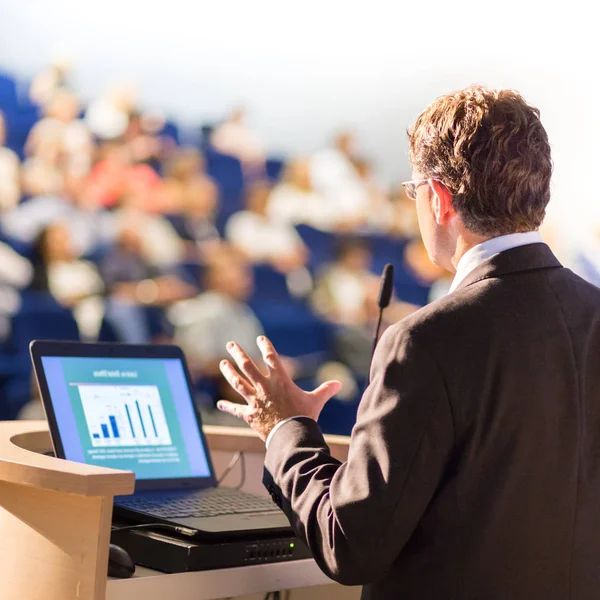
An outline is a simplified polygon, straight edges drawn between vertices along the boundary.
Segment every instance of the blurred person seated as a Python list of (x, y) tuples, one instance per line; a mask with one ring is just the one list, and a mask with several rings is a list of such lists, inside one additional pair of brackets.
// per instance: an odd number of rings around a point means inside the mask
[(22, 256), (5, 243), (0, 241), (0, 344), (6, 340), (10, 332), (10, 317), (18, 310), (21, 301), (20, 296), (20, 290), (27, 287), (30, 283), (33, 276), (33, 269), (30, 261)]
[(107, 255), (101, 263), (100, 270), (108, 296), (106, 304), (105, 318), (114, 330), (119, 341), (130, 343), (148, 343), (152, 341), (152, 334), (145, 307), (165, 307), (175, 302), (192, 296), (196, 290), (173, 275), (164, 274), (147, 260), (145, 253), (145, 244), (136, 219), (122, 222), (114, 248)]
[(33, 104), (40, 106), (44, 106), (48, 104), (55, 95), (57, 91), (66, 87), (68, 82), (68, 78), (73, 66), (73, 59), (65, 52), (60, 52), (52, 61), (49, 67), (44, 69), (35, 75), (32, 80), (29, 89), (29, 98)]
[(310, 175), (313, 187), (327, 201), (336, 217), (334, 228), (340, 231), (352, 231), (359, 228), (367, 223), (370, 213), (370, 194), (354, 163), (356, 159), (355, 139), (352, 133), (346, 132), (340, 134), (335, 138), (333, 146), (316, 152), (310, 160)]
[(429, 303), (448, 294), (453, 280), (454, 276), (443, 268), (432, 263), (421, 237), (413, 240), (405, 246), (404, 253), (404, 263), (408, 267), (421, 283), (431, 287), (429, 294)]
[[(178, 303), (169, 310), (168, 315), (175, 328), (174, 343), (182, 347), (186, 355), (192, 375), (195, 380), (209, 380), (216, 389), (214, 393), (221, 397), (236, 399), (220, 372), (219, 363), (228, 356), (226, 346), (228, 342), (235, 341), (248, 350), (248, 354), (255, 360), (259, 360), (261, 355), (256, 343), (257, 337), (264, 334), (261, 323), (247, 303), (253, 291), (253, 274), (249, 263), (243, 255), (230, 246), (223, 245), (220, 252), (211, 257), (205, 272), (205, 291), (193, 299)], [(296, 360), (285, 357), (283, 359), (287, 372), (293, 377), (296, 371)], [(205, 409), (214, 408), (214, 400), (219, 398), (212, 398), (201, 401)]]
[(251, 268), (246, 258), (232, 247), (223, 244), (220, 252), (214, 255), (206, 267), (204, 275), (204, 291), (195, 298), (176, 304), (169, 312), (169, 317), (175, 326), (175, 342), (183, 347), (193, 372), (206, 377), (220, 377), (219, 361), (227, 357), (226, 344), (230, 341), (235, 340), (249, 348), (249, 352), (257, 359), (260, 354), (256, 345), (256, 338), (263, 333), (262, 326), (253, 312), (247, 304), (253, 290), (253, 277)]
[(30, 286), (32, 291), (49, 293), (62, 305), (72, 309), (80, 331), (85, 338), (93, 339), (98, 331), (102, 314), (102, 301), (100, 297), (104, 289), (103, 283), (95, 266), (90, 262), (78, 259), (73, 249), (69, 226), (60, 222), (45, 227), (38, 235), (33, 246), (32, 258), (33, 274)]
[[(379, 313), (378, 302), (380, 279), (369, 270), (372, 260), (371, 252), (366, 242), (359, 238), (347, 238), (339, 241), (334, 262), (323, 270), (317, 281), (312, 298), (312, 304), (317, 313), (330, 322), (338, 325), (335, 335), (335, 348), (336, 358), (364, 380), (368, 375), (375, 328)], [(418, 307), (394, 300), (385, 311), (384, 327), (414, 312)]]
[(313, 189), (310, 176), (309, 163), (306, 159), (297, 158), (289, 162), (286, 168), (281, 182), (274, 186), (269, 196), (267, 207), (268, 217), (273, 221), (288, 227), (303, 224), (325, 231), (331, 230), (336, 219), (335, 211), (325, 199)]
[[(62, 179), (61, 189), (55, 193), (42, 193), (21, 204), (3, 217), (2, 226), (3, 232), (10, 237), (21, 242), (32, 243), (42, 230), (51, 224), (61, 222), (69, 227), (74, 252), (78, 256), (88, 255), (111, 241), (111, 226), (109, 217), (93, 200), (89, 193), (87, 182), (84, 177), (70, 175)], [(53, 187), (46, 187), (39, 180), (35, 189), (39, 192), (51, 192)]]
[(185, 244), (169, 221), (162, 215), (149, 212), (147, 206), (146, 185), (142, 183), (138, 185), (129, 185), (125, 193), (111, 213), (112, 225), (115, 238), (123, 228), (129, 228), (133, 224), (140, 233), (141, 252), (145, 260), (154, 267), (162, 270), (171, 269), (182, 263), (185, 259), (186, 251)]
[(242, 164), (246, 173), (263, 172), (266, 158), (266, 154), (263, 143), (257, 134), (251, 130), (247, 123), (247, 116), (244, 109), (238, 108), (233, 110), (224, 122), (215, 128), (210, 139), (211, 145), (219, 152), (238, 158)]
[[(579, 275), (587, 281), (600, 288), (600, 223), (596, 222), (589, 226), (580, 239), (574, 253), (573, 270)], [(546, 234), (546, 238), (552, 240), (552, 235)]]
[(414, 201), (408, 197), (403, 186), (399, 184), (392, 192), (392, 196), (391, 200), (392, 206), (392, 211), (390, 227), (388, 231), (392, 235), (403, 238), (413, 239), (420, 236), (417, 214)]
[(148, 127), (149, 120), (146, 120), (142, 114), (135, 109), (128, 116), (128, 125), (123, 137), (123, 140), (130, 154), (133, 163), (144, 163), (152, 165), (162, 156), (162, 146), (160, 138)]
[(21, 197), (20, 178), (20, 162), (16, 153), (5, 146), (7, 136), (6, 121), (3, 113), (0, 109), (0, 214), (12, 210), (19, 202)]
[(117, 140), (126, 134), (129, 123), (130, 115), (135, 113), (137, 100), (137, 95), (133, 86), (125, 84), (114, 85), (107, 93), (90, 102), (85, 114), (85, 121), (90, 131), (101, 140)]
[(352, 159), (355, 168), (368, 195), (370, 208), (367, 220), (367, 226), (370, 231), (385, 232), (390, 229), (393, 218), (394, 207), (389, 194), (377, 180), (374, 171), (372, 163), (366, 159), (361, 157)]
[(34, 125), (29, 134), (25, 147), (28, 156), (42, 161), (49, 165), (62, 168), (64, 173), (79, 176), (86, 175), (90, 171), (92, 160), (93, 144), (91, 134), (83, 121), (79, 119), (80, 107), (79, 100), (75, 94), (65, 89), (58, 89), (44, 108), (45, 117)]
[[(193, 148), (178, 150), (166, 164), (163, 194), (161, 210), (169, 220), (179, 235), (184, 241), (193, 243), (200, 252), (201, 257), (217, 250), (220, 242), (220, 236), (215, 224), (215, 220), (219, 203), (219, 193), (216, 184), (205, 172), (205, 161), (199, 151)], [(192, 256), (198, 255), (194, 252)]]
[(270, 219), (267, 213), (267, 207), (272, 187), (267, 182), (261, 181), (254, 184), (248, 188), (246, 199), (246, 210), (234, 214), (227, 223), (225, 231), (225, 237), (235, 248), (241, 252), (253, 263), (268, 263), (281, 272), (287, 274), (305, 266), (308, 260), (308, 252), (302, 240), (292, 225)]
[(141, 163), (134, 164), (130, 149), (123, 141), (111, 141), (101, 144), (99, 155), (99, 160), (92, 169), (88, 182), (95, 204), (109, 208), (114, 207), (124, 195), (133, 190), (141, 197), (138, 205), (145, 210), (158, 212), (161, 185), (160, 178), (150, 166)]

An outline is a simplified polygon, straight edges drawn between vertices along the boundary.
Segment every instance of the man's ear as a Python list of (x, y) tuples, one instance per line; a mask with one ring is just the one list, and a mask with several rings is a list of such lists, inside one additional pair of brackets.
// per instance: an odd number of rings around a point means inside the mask
[(444, 184), (436, 180), (431, 180), (431, 186), (433, 193), (432, 205), (437, 224), (442, 225), (446, 223), (455, 216), (455, 211), (452, 205), (452, 195)]

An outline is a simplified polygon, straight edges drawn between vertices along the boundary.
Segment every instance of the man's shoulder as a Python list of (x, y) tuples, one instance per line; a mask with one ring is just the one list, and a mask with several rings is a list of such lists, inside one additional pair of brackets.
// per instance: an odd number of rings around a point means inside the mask
[(446, 353), (449, 346), (455, 348), (461, 345), (462, 340), (473, 340), (473, 336), (488, 336), (486, 328), (490, 326), (490, 318), (498, 312), (506, 314), (506, 311), (497, 310), (494, 295), (495, 282), (491, 279), (453, 292), (430, 303), (389, 327), (385, 333), (389, 344), (399, 350), (408, 344), (414, 343), (436, 353), (436, 349)]
[(457, 315), (469, 311), (473, 304), (480, 300), (482, 290), (477, 290), (477, 293), (472, 293), (476, 290), (460, 290), (437, 299), (414, 312), (392, 326), (399, 331), (415, 333), (422, 331), (426, 331), (431, 328), (438, 328), (445, 321), (454, 319)]
[(458, 343), (461, 337), (460, 332), (471, 338), (479, 332), (483, 335), (487, 335), (486, 328), (494, 326), (497, 330), (500, 321), (505, 318), (507, 323), (514, 320), (514, 309), (524, 302), (530, 312), (549, 303), (554, 306), (567, 296), (583, 310), (586, 304), (595, 303), (600, 300), (600, 290), (568, 269), (563, 268), (555, 270), (550, 274), (543, 270), (538, 271), (539, 275), (547, 278), (548, 287), (540, 286), (539, 279), (531, 280), (526, 284), (522, 279), (507, 277), (490, 277), (461, 288), (429, 304), (392, 326), (397, 334), (428, 337), (435, 342), (443, 341), (445, 335), (452, 335), (454, 343)]

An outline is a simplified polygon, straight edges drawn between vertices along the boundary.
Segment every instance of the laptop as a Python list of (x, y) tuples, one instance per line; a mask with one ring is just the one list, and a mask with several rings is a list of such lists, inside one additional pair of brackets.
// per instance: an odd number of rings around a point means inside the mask
[(56, 456), (73, 461), (135, 472), (135, 493), (130, 496), (115, 497), (114, 516), (139, 524), (163, 523), (192, 530), (191, 535), (225, 539), (251, 537), (259, 535), (290, 535), (292, 531), (287, 517), (269, 498), (246, 493), (236, 489), (218, 487), (207, 443), (192, 398), (190, 379), (183, 352), (177, 346), (35, 341), (29, 346)]

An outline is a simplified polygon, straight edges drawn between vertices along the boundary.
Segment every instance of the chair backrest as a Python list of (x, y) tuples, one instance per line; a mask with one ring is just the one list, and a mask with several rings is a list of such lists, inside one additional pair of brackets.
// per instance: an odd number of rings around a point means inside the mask
[(206, 149), (204, 153), (206, 161), (206, 166), (207, 174), (214, 179), (218, 186), (220, 199), (219, 208), (216, 221), (218, 230), (223, 233), (227, 221), (231, 215), (244, 208), (244, 177), (241, 164), (237, 158), (217, 152), (211, 149)]
[(77, 323), (71, 310), (60, 305), (50, 294), (41, 292), (25, 292), (22, 297), (22, 305), (12, 318), (11, 332), (9, 345), (13, 354), (28, 354), (30, 342), (35, 339), (50, 339), (67, 341), (71, 340), (76, 341), (80, 339)]
[(254, 265), (253, 269), (254, 285), (254, 290), (249, 303), (253, 308), (262, 304), (273, 304), (290, 303), (294, 301), (288, 289), (285, 275), (279, 272), (272, 267), (266, 264), (264, 265)]
[(310, 268), (316, 269), (333, 260), (336, 246), (342, 237), (329, 232), (325, 232), (306, 225), (299, 225), (295, 228), (310, 252)]

